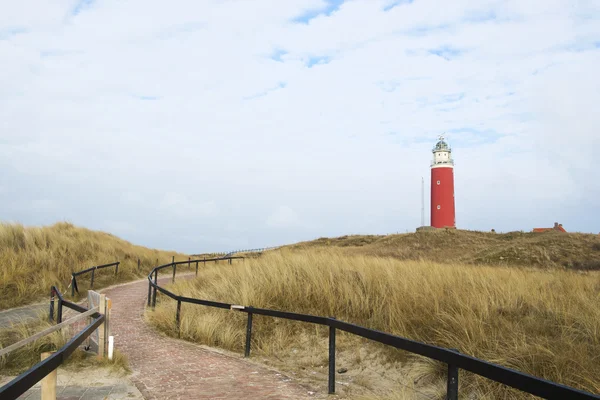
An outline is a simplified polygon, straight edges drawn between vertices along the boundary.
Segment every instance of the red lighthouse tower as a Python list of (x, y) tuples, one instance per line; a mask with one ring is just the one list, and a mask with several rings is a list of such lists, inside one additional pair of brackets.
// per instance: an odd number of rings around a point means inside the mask
[(438, 228), (455, 228), (455, 211), (454, 188), (454, 179), (453, 175), (454, 163), (452, 158), (451, 149), (443, 136), (439, 136), (438, 141), (433, 149), (433, 160), (431, 166), (431, 226)]

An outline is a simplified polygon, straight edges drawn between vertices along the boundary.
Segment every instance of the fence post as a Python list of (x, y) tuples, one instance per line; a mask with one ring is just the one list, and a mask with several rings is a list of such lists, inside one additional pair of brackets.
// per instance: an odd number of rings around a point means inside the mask
[(147, 306), (149, 307), (151, 304), (152, 290), (152, 286), (149, 279), (148, 288), (148, 297)]
[[(247, 327), (246, 334), (245, 353), (244, 357), (249, 357), (250, 355), (251, 343), (252, 323), (252, 319), (253, 315), (252, 312), (248, 312)], [(247, 308), (252, 308), (252, 306), (251, 306)]]
[(191, 257), (188, 257), (188, 270), (191, 266)]
[(53, 288), (51, 288), (50, 306), (49, 309), (49, 322), (52, 322), (54, 319), (54, 308), (55, 296), (55, 292)]
[(57, 307), (57, 316), (56, 320), (57, 324), (61, 323), (62, 321), (62, 315), (63, 303), (61, 299), (59, 297)]
[(229, 258), (229, 263), (231, 266), (232, 262), (232, 258)]
[(198, 270), (199, 262), (200, 261), (196, 260), (196, 270), (195, 275), (197, 276), (198, 274)]
[(106, 328), (107, 324), (106, 295), (104, 294), (100, 294), (98, 305), (98, 312), (104, 316), (104, 322), (99, 326), (98, 331), (98, 358), (104, 358), (106, 351)]
[(157, 286), (157, 282), (158, 270), (155, 270), (154, 283), (155, 284), (154, 288), (152, 304), (152, 309), (154, 309), (156, 304), (157, 291), (156, 284)]
[(173, 255), (172, 259), (173, 273), (172, 281), (173, 283), (175, 282), (176, 268), (175, 260), (173, 259), (175, 258)]
[(95, 267), (92, 271), (91, 276), (91, 284), (90, 288), (93, 289), (94, 280), (96, 268)]
[[(336, 350), (335, 352), (336, 340), (336, 331), (335, 327), (331, 326), (329, 328), (329, 367), (328, 390), (328, 394), (335, 394), (335, 356)], [(330, 317), (330, 319), (334, 319), (336, 317)]]
[(117, 262), (116, 264), (115, 275), (116, 276), (118, 275), (118, 271), (120, 263), (121, 262)]
[[(56, 400), (57, 374), (57, 369), (55, 369), (52, 371), (41, 380), (41, 400)], [(41, 360), (43, 361), (48, 358), (54, 354), (54, 352), (42, 352), (41, 355)]]
[(72, 271), (71, 288), (71, 297), (74, 297), (75, 292), (76, 280), (75, 274)]
[[(459, 372), (458, 367), (452, 364), (448, 364), (447, 390), (447, 395), (446, 400), (458, 400), (458, 384)], [(451, 349), (452, 351), (459, 352), (455, 349)]]
[(176, 326), (178, 337), (180, 337), (180, 322), (181, 304), (181, 300), (178, 300), (177, 302), (176, 321)]
[(203, 266), (205, 269), (206, 265), (206, 256), (204, 256)]

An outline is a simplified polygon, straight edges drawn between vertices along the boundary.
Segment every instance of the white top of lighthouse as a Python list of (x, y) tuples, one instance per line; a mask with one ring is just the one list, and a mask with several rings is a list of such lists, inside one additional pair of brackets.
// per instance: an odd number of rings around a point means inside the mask
[(433, 160), (431, 164), (431, 168), (442, 167), (453, 167), (454, 163), (452, 156), (452, 151), (450, 147), (446, 141), (443, 135), (438, 135), (438, 141), (432, 151), (433, 155)]

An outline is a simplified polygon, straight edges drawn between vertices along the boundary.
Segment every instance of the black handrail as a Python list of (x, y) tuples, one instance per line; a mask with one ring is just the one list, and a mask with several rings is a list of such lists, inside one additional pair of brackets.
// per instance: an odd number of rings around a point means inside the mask
[[(95, 266), (76, 272), (72, 272), (71, 277), (71, 297), (74, 297), (75, 292), (79, 293), (76, 277), (86, 273), (91, 272), (91, 282), (90, 286), (92, 289), (94, 285), (95, 271), (97, 270), (111, 267), (115, 266), (115, 275), (119, 274), (118, 273), (120, 262), (111, 263)], [(138, 258), (138, 269), (140, 263)]]
[(600, 396), (495, 364), (461, 353), (456, 350), (439, 347), (342, 321), (332, 317), (326, 317), (230, 304), (186, 297), (174, 294), (158, 285), (158, 271), (166, 268), (173, 267), (175, 272), (176, 265), (187, 264), (191, 262), (216, 262), (223, 260), (239, 259), (244, 257), (221, 257), (209, 259), (174, 262), (158, 266), (153, 269), (148, 276), (149, 285), (148, 298), (148, 306), (155, 307), (157, 291), (177, 301), (176, 321), (178, 333), (181, 319), (181, 303), (197, 304), (212, 307), (237, 310), (248, 314), (245, 356), (249, 356), (252, 326), (252, 315), (256, 314), (261, 315), (316, 324), (329, 327), (329, 393), (335, 393), (335, 335), (337, 329), (377, 342), (442, 362), (448, 364), (448, 400), (454, 400), (458, 399), (458, 370), (462, 369), (491, 380), (543, 398), (559, 400), (567, 399), (574, 400), (600, 400)]
[[(0, 399), (12, 400), (16, 399), (42, 379), (53, 371), (67, 359), (77, 348), (87, 338), (105, 321), (105, 316), (97, 312), (90, 317), (94, 320), (71, 339), (60, 349), (46, 359), (38, 363), (28, 370), (24, 372), (0, 388)], [(49, 314), (52, 321), (54, 314), (54, 297), (58, 298), (57, 324), (61, 322), (63, 306), (82, 312), (89, 311), (86, 308), (65, 300), (59, 290), (54, 285), (51, 289), (50, 313)]]

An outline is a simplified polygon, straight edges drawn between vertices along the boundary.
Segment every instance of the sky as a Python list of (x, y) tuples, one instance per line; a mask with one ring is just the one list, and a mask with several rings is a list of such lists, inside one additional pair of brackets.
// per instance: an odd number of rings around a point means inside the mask
[(600, 146), (600, 0), (455, 0), (448, 4), (433, 0), (202, 0), (48, 0), (23, 0), (4, 3), (0, 17), (0, 221), (46, 226), (61, 221), (109, 232), (140, 245), (189, 253), (265, 247), (328, 236), (413, 232), (421, 223), (421, 177), (425, 178), (425, 221), (428, 225), (431, 151), (439, 134), (445, 134), (453, 150), (457, 228), (504, 232), (563, 224), (568, 231), (600, 232), (600, 186), (597, 170)]

